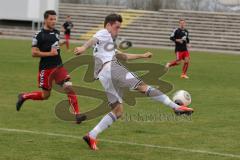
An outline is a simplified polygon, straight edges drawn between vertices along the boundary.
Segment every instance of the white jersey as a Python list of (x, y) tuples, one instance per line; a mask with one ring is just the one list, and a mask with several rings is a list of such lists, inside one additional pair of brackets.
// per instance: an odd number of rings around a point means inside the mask
[(97, 78), (98, 76), (98, 74), (101, 69), (103, 64), (105, 63), (113, 60), (116, 59), (115, 56), (115, 49), (113, 39), (111, 35), (108, 31), (107, 29), (102, 29), (98, 31), (93, 37), (97, 39), (98, 40), (97, 43), (94, 48), (93, 54), (95, 58), (95, 70), (94, 77)]
[(106, 61), (111, 61), (115, 55), (115, 50), (112, 36), (111, 35), (108, 31), (107, 29), (103, 29), (99, 31), (92, 37), (99, 39), (94, 49), (94, 51), (93, 55), (97, 58), (98, 58), (104, 63), (108, 62)]
[[(103, 30), (98, 31), (93, 37), (97, 39), (98, 41), (94, 49), (95, 67), (94, 76), (95, 78), (100, 80), (101, 83), (104, 88), (108, 98), (109, 104), (113, 104), (117, 102), (122, 103), (123, 101), (122, 96), (123, 98), (123, 88), (127, 88), (134, 89), (138, 87), (138, 86), (142, 81), (135, 75), (127, 70), (121, 63), (117, 61), (116, 54), (115, 45), (112, 37), (110, 33), (105, 29), (101, 29)], [(108, 63), (105, 62), (110, 62)]]

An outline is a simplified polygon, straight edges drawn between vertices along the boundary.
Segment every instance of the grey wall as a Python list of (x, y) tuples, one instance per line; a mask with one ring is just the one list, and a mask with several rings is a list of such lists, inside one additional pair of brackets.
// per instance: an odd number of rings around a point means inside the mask
[(0, 19), (14, 19), (25, 20), (28, 14), (27, 8), (28, 4), (28, 0), (0, 0)]
[(46, 10), (51, 9), (58, 10), (58, 1), (60, 0), (0, 0), (0, 19), (11, 20), (16, 20), (35, 21), (41, 21), (43, 18), (43, 14)]

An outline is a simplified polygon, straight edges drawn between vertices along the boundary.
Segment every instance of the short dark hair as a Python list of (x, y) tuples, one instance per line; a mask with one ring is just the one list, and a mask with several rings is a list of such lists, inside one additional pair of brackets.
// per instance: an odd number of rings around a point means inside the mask
[(48, 15), (57, 15), (56, 12), (57, 11), (52, 10), (48, 10), (46, 11), (45, 11), (44, 15), (44, 19), (46, 19), (50, 16)]
[(108, 23), (112, 24), (116, 22), (117, 21), (121, 23), (122, 23), (123, 19), (122, 21), (122, 16), (118, 14), (114, 14), (116, 13), (112, 14), (111, 14), (105, 17), (104, 26), (105, 28)]
[(181, 18), (180, 17), (179, 22), (183, 21), (187, 21), (183, 18)]

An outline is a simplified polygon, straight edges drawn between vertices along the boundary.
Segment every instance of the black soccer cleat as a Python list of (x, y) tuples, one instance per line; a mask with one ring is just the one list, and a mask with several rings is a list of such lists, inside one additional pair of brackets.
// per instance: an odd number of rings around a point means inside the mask
[(76, 114), (76, 124), (81, 124), (83, 120), (84, 122), (87, 118), (86, 115), (82, 114)]
[(23, 99), (23, 94), (19, 94), (18, 96), (18, 100), (16, 104), (16, 110), (19, 111), (20, 111), (20, 110), (22, 106), (25, 101), (24, 97)]

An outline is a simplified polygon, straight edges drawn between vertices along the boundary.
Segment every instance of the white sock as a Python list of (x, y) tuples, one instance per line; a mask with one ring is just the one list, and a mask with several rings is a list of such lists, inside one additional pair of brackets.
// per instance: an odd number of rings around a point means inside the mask
[(149, 86), (147, 91), (146, 94), (154, 100), (157, 101), (161, 102), (165, 105), (170, 107), (171, 108), (175, 109), (181, 107), (175, 103), (166, 95), (160, 91), (154, 88)]
[(163, 103), (164, 105), (169, 106), (169, 107), (174, 109), (179, 108), (179, 105), (178, 105), (171, 100), (167, 95), (160, 95), (162, 96), (151, 97), (152, 99)]
[(116, 115), (112, 112), (109, 113), (103, 117), (101, 121), (96, 125), (94, 129), (89, 132), (89, 136), (96, 139), (99, 133), (103, 132), (103, 131), (111, 126), (113, 122), (117, 120), (117, 119)]

